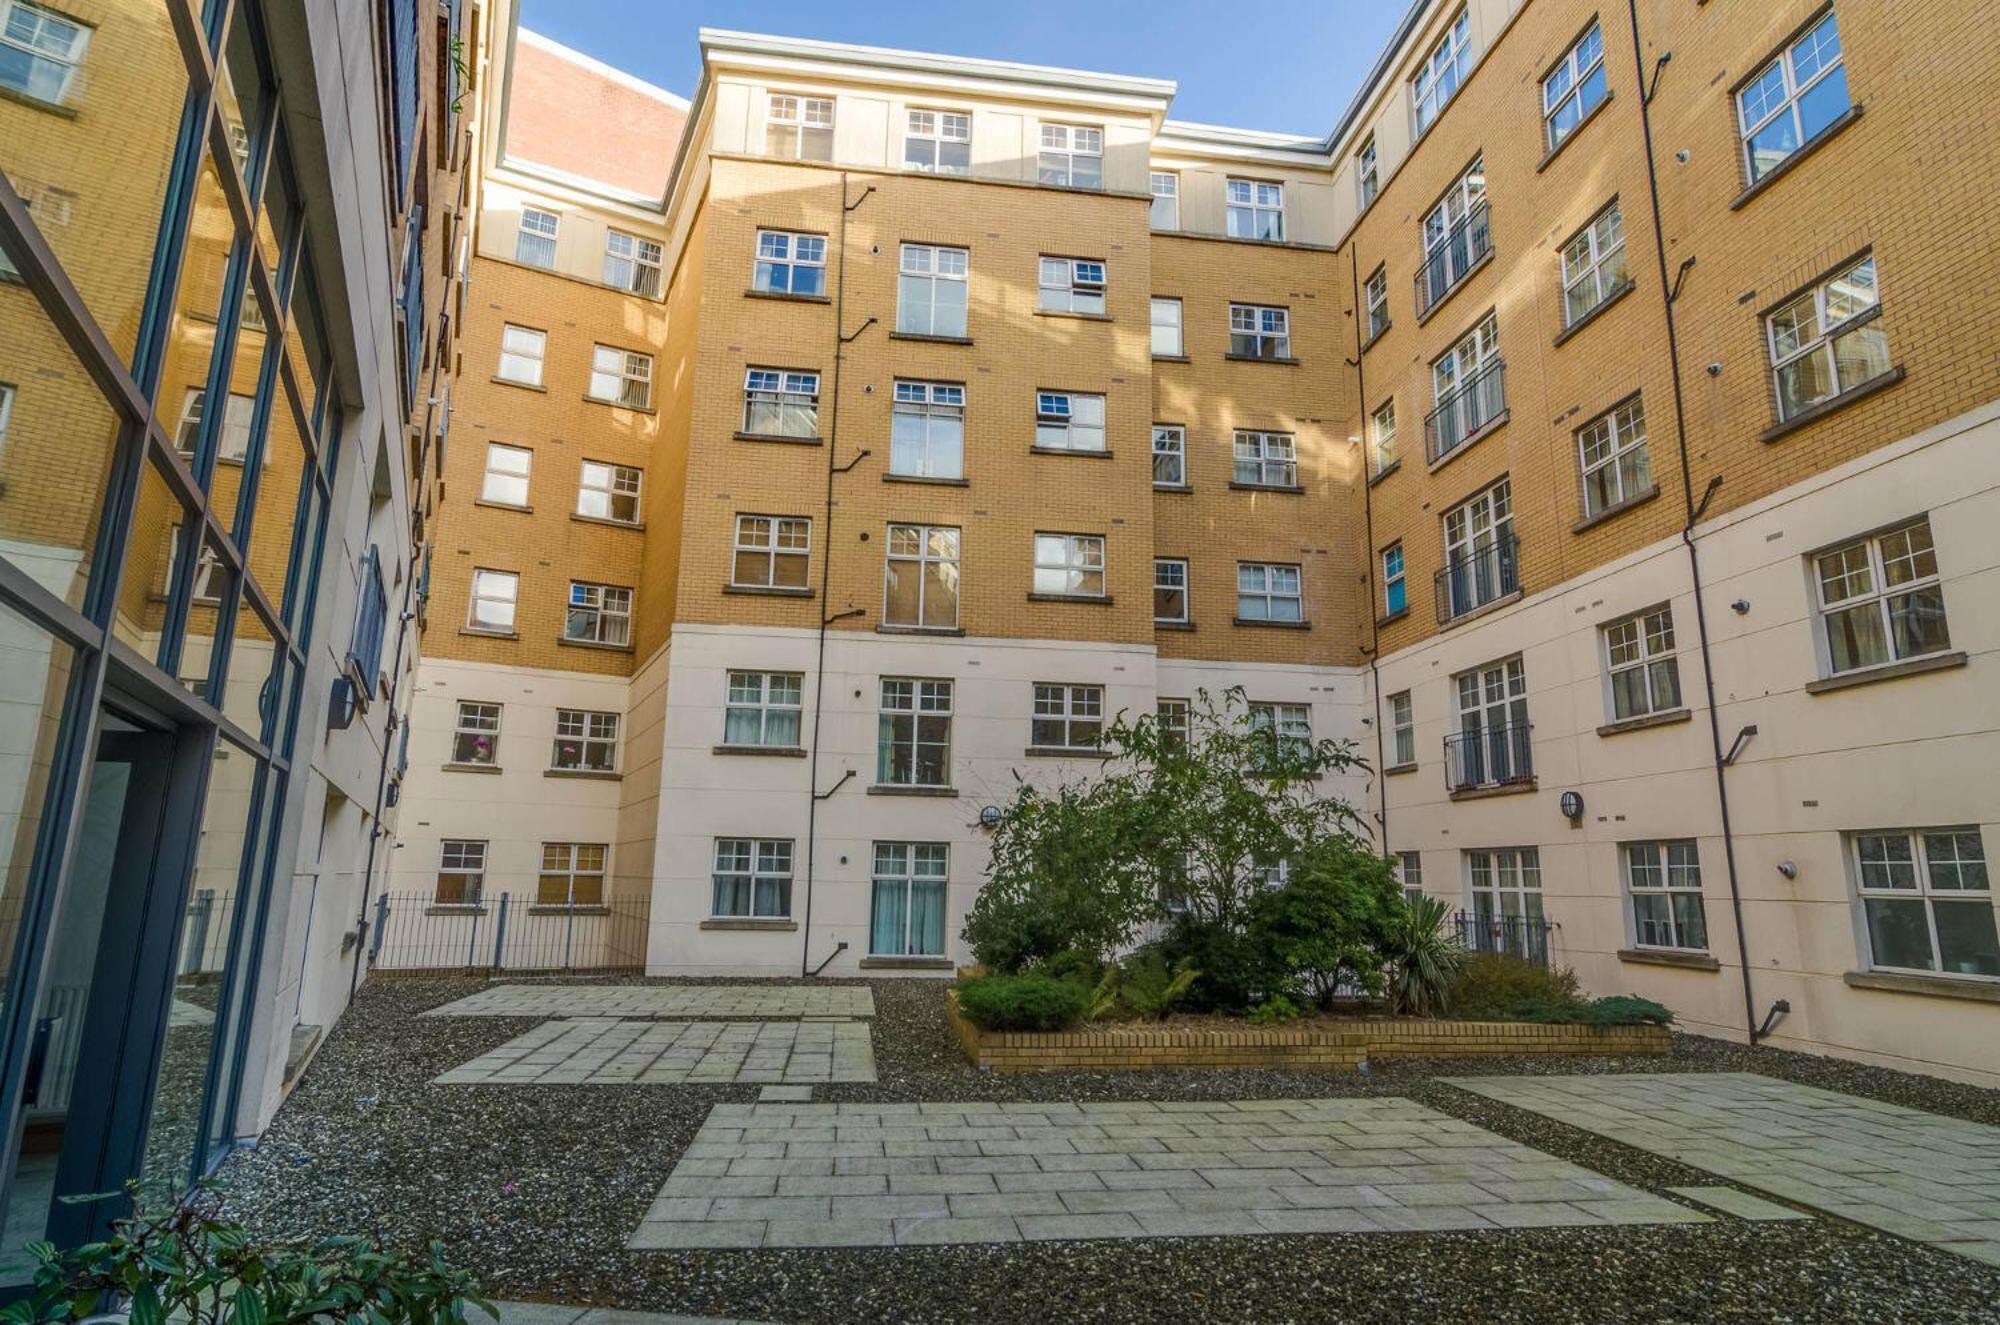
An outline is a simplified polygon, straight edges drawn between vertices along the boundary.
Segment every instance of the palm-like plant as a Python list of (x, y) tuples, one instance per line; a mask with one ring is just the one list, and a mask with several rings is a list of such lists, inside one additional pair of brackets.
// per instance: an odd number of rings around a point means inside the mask
[(1392, 926), (1381, 954), (1389, 968), (1388, 993), (1395, 1012), (1429, 1017), (1443, 1011), (1453, 982), (1463, 962), (1466, 953), (1457, 936), (1446, 927), (1450, 908), (1438, 898), (1422, 896), (1410, 900), (1402, 914)]

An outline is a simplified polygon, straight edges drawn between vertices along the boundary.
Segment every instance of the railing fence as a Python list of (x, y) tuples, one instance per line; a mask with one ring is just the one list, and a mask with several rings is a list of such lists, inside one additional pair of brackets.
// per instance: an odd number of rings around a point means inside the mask
[(368, 954), (371, 969), (382, 971), (635, 971), (644, 969), (649, 913), (647, 902), (619, 898), (592, 905), (546, 905), (503, 892), (468, 904), (439, 904), (432, 893), (384, 893), (375, 900)]

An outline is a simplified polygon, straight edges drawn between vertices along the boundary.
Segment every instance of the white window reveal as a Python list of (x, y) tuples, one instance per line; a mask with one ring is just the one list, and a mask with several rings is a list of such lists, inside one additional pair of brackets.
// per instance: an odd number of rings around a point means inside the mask
[(1276, 182), (1230, 178), (1226, 182), (1226, 230), (1230, 237), (1282, 242), (1285, 237), (1283, 185)]
[(712, 916), (719, 919), (780, 919), (789, 917), (793, 866), (793, 841), (788, 839), (755, 839), (723, 838), (716, 841), (713, 878)]
[(628, 587), (582, 582), (571, 582), (565, 621), (564, 639), (568, 641), (622, 647), (629, 645), (633, 590)]
[(29, 98), (53, 105), (64, 105), (73, 90), (93, 29), (44, 7), (21, 0), (0, 0), (0, 78), (0, 86)]
[(1183, 304), (1180, 298), (1154, 297), (1151, 301), (1151, 352), (1154, 357), (1179, 358), (1185, 355), (1183, 327)]
[(550, 768), (560, 771), (610, 772), (615, 770), (620, 716), (613, 712), (558, 709)]
[(1582, 426), (1576, 434), (1582, 476), (1584, 516), (1589, 519), (1649, 495), (1653, 490), (1643, 400), (1637, 394)]
[(832, 159), (834, 114), (834, 101), (829, 98), (774, 94), (769, 97), (766, 130), (766, 154), (788, 160), (827, 162)]
[(489, 442), (480, 498), (481, 502), (524, 508), (529, 507), (530, 475), (533, 453), (530, 449)]
[(1609, 96), (1601, 26), (1594, 23), (1542, 82), (1543, 111), (1545, 122), (1545, 147), (1550, 151), (1563, 144), (1589, 114)]
[(1044, 391), (1038, 393), (1034, 448), (1042, 450), (1101, 452), (1106, 449), (1105, 412), (1105, 397), (1101, 394)]
[(759, 292), (820, 297), (825, 296), (827, 241), (824, 235), (780, 231), (760, 230), (757, 237), (757, 257), (753, 273), (753, 289)]
[(638, 468), (585, 459), (581, 465), (577, 510), (577, 515), (623, 524), (639, 523), (642, 473)]
[(1096, 260), (1042, 256), (1039, 269), (1038, 310), (1045, 312), (1103, 315), (1106, 307), (1106, 272), (1104, 263)]
[(947, 630), (957, 628), (960, 581), (960, 530), (955, 528), (889, 524), (885, 571), (885, 624), (920, 629)]
[(1033, 590), (1036, 594), (1070, 597), (1102, 597), (1105, 593), (1105, 539), (1100, 535), (1035, 533), (1034, 538), (1034, 563)]
[(1690, 839), (1628, 843), (1621, 848), (1632, 915), (1634, 943), (1637, 947), (1702, 952), (1708, 948), (1697, 842)]
[(1470, 59), (1469, 12), (1461, 11), (1445, 34), (1429, 52), (1412, 82), (1411, 91), (1416, 133), (1420, 136), (1428, 129), (1455, 94), (1469, 69)]
[(1848, 86), (1834, 14), (1830, 9), (1822, 20), (1775, 57), (1738, 92), (1736, 98), (1748, 183), (1756, 183), (1824, 132), (1850, 108)]
[(1187, 560), (1176, 558), (1157, 558), (1154, 562), (1154, 618), (1157, 623), (1184, 624), (1189, 621), (1189, 603), (1188, 598), (1189, 564)]
[(1303, 622), (1301, 567), (1293, 564), (1240, 562), (1238, 566), (1238, 596), (1236, 617), (1243, 622)]
[(1296, 488), (1300, 484), (1295, 436), (1288, 433), (1238, 430), (1233, 437), (1233, 480), (1237, 485), (1253, 487)]
[(1671, 607), (1664, 605), (1608, 624), (1603, 631), (1611, 720), (1618, 722), (1670, 712), (1681, 707), (1681, 692)]
[(1151, 450), (1153, 467), (1153, 483), (1155, 487), (1182, 487), (1187, 486), (1185, 428), (1175, 425), (1155, 425), (1152, 430)]
[(1766, 318), (1779, 419), (1792, 419), (1812, 407), (1837, 398), (1892, 372), (1886, 335), (1881, 325), (1876, 265), (1872, 256), (1857, 260), (1784, 304)]
[(1102, 732), (1104, 695), (1101, 686), (1036, 683), (1034, 687), (1034, 714), (1031, 729), (1031, 745), (1039, 750), (1093, 749), (1097, 744)]
[(810, 522), (807, 518), (760, 515), (737, 515), (732, 564), (732, 585), (741, 588), (769, 588), (803, 591), (809, 587)]
[(1232, 357), (1283, 360), (1291, 359), (1291, 345), (1289, 333), (1289, 311), (1285, 308), (1231, 303), (1229, 307), (1229, 324), (1230, 334), (1229, 353)]
[(727, 746), (795, 749), (801, 747), (803, 674), (732, 670), (728, 673), (723, 744)]
[(1179, 172), (1150, 172), (1149, 183), (1152, 200), (1149, 216), (1149, 227), (1155, 231), (1177, 231), (1180, 227), (1179, 189), (1180, 181)]
[(964, 175), (970, 172), (971, 113), (967, 112), (912, 107), (907, 112), (905, 143), (905, 164), (908, 168), (935, 173)]
[(542, 387), (547, 334), (541, 330), (508, 324), (503, 327), (500, 354), (495, 375), (504, 381), (527, 386)]
[(1927, 517), (1813, 556), (1820, 619), (1828, 672), (1832, 675), (1945, 653), (1951, 646), (1936, 552)]
[(897, 381), (894, 386), (889, 473), (900, 476), (951, 479), (963, 478), (965, 410), (965, 386), (955, 383)]
[(930, 245), (903, 244), (901, 252), (898, 293), (897, 331), (903, 334), (963, 339), (967, 332), (969, 251), (965, 249)]
[(556, 246), (560, 220), (556, 213), (533, 207), (523, 207), (517, 239), (516, 260), (523, 264), (545, 269), (554, 269), (556, 262)]
[(512, 634), (514, 630), (518, 591), (518, 574), (511, 572), (479, 568), (473, 571), (472, 591), (468, 611), (468, 630)]
[(650, 355), (597, 344), (593, 351), (589, 395), (596, 400), (635, 409), (649, 409), (653, 361)]
[(605, 284), (647, 297), (657, 297), (660, 292), (662, 269), (662, 246), (659, 242), (612, 229), (608, 234), (602, 276)]
[(1976, 826), (1855, 833), (1852, 844), (1867, 941), (1867, 958), (1872, 968), (1985, 979), (2000, 979), (2000, 936), (1996, 936), (1995, 908), (1982, 837)]
[(1103, 186), (1103, 127), (1068, 124), (1042, 124), (1040, 132), (1040, 148), (1038, 160), (1038, 180), (1043, 184), (1067, 187), (1097, 189)]
[(752, 436), (763, 437), (813, 438), (818, 436), (819, 373), (775, 369), (751, 368), (746, 371), (743, 432)]

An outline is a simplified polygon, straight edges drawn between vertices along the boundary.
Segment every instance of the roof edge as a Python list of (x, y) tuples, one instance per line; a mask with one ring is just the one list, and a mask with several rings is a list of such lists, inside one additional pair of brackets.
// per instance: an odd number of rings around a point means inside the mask
[(851, 61), (888, 68), (995, 79), (1076, 91), (1171, 100), (1179, 87), (1174, 80), (1105, 73), (1051, 66), (787, 37), (704, 27), (697, 33), (706, 65), (711, 52), (772, 56), (827, 62)]
[(690, 101), (685, 98), (526, 27), (516, 27), (517, 44), (526, 44), (554, 55), (619, 85), (660, 101), (673, 108), (685, 112), (690, 108)]

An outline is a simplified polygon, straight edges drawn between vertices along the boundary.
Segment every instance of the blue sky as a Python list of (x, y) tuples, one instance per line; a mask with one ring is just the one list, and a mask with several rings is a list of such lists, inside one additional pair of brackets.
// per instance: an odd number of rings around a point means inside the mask
[(835, 0), (741, 0), (710, 4), (649, 0), (522, 0), (522, 24), (683, 96), (691, 94), (700, 68), (695, 30), (708, 26), (1175, 79), (1180, 89), (1172, 111), (1175, 118), (1268, 130), (1320, 135), (1331, 128), (1403, 12), (1407, 0), (1321, 0), (1280, 4), (1278, 14), (1205, 0), (1161, 0), (1147, 5), (1009, 0), (972, 4), (957, 0)]

